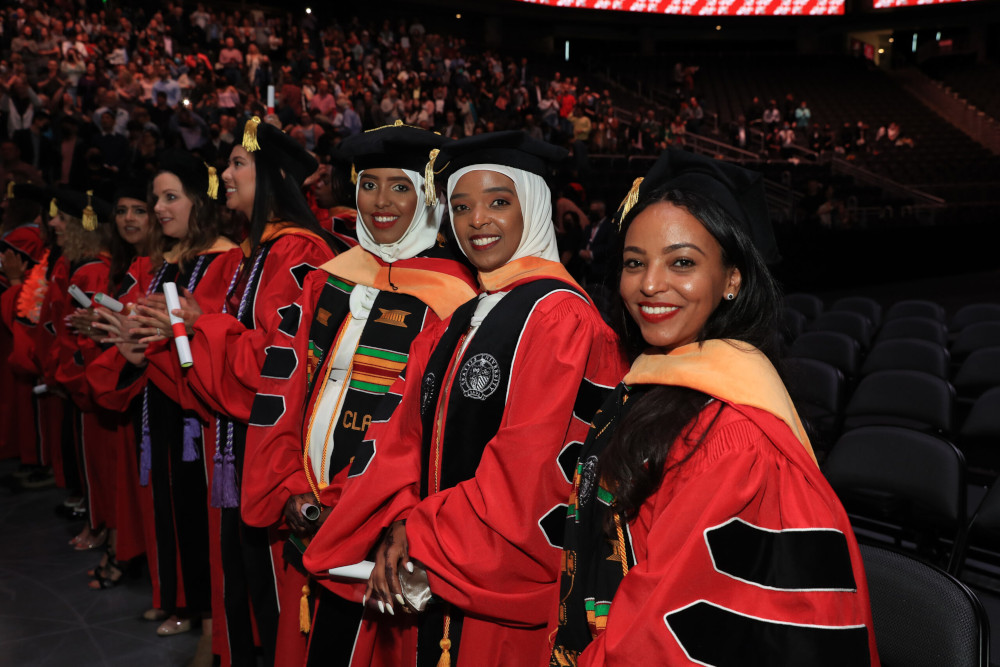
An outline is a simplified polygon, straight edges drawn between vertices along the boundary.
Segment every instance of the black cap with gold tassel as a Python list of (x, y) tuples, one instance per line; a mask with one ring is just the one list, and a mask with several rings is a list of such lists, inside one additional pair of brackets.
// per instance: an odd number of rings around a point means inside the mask
[(662, 153), (643, 179), (636, 180), (616, 216), (620, 229), (632, 208), (655, 192), (678, 190), (695, 192), (714, 202), (746, 229), (764, 260), (770, 264), (779, 260), (780, 256), (768, 212), (763, 176), (758, 172), (746, 169), (738, 165), (677, 149), (668, 149)]
[(8, 182), (6, 190), (6, 199), (10, 200), (15, 198), (15, 193), (14, 189), (16, 184), (13, 180)]
[(92, 189), (83, 194), (73, 190), (55, 189), (55, 198), (50, 201), (50, 216), (54, 217), (61, 212), (70, 217), (79, 219), (84, 229), (88, 231), (95, 231), (100, 222), (110, 222), (112, 215), (112, 206), (100, 198), (94, 196)]
[(352, 182), (357, 183), (357, 174), (366, 170), (379, 168), (402, 169), (415, 172), (424, 176), (425, 203), (429, 206), (436, 205), (436, 196), (433, 179), (433, 163), (441, 147), (453, 141), (434, 132), (400, 123), (396, 123), (366, 131), (360, 134), (350, 136), (340, 144), (340, 150), (352, 163)]
[(257, 160), (264, 160), (268, 166), (276, 166), (287, 176), (300, 185), (319, 168), (319, 161), (299, 143), (277, 127), (255, 116), (246, 122), (239, 144)]

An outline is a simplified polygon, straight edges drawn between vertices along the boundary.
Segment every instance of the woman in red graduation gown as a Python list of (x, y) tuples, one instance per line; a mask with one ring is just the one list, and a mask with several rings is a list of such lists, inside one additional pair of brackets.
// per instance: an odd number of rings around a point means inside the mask
[[(299, 608), (306, 577), (283, 559), (288, 531), (247, 526), (240, 517), (240, 490), (243, 476), (247, 424), (265, 360), (265, 344), (271, 332), (298, 322), (296, 303), (307, 275), (333, 257), (332, 240), (317, 224), (300, 189), (304, 179), (316, 171), (317, 163), (300, 145), (276, 128), (254, 117), (245, 124), (242, 141), (234, 147), (222, 177), (227, 207), (249, 220), (248, 237), (243, 243), (244, 261), (231, 277), (222, 314), (202, 314), (197, 300), (183, 302), (182, 314), (188, 323), (194, 364), (186, 373), (185, 383), (214, 411), (217, 431), (210, 503), (221, 510), (221, 541), (227, 637), (234, 665), (256, 665), (255, 635), (267, 664), (300, 664), (304, 658), (306, 636), (300, 630)], [(164, 326), (166, 313), (146, 312)]]
[[(58, 213), (48, 222), (63, 252), (59, 262), (66, 262), (66, 279), (54, 280), (49, 290), (51, 307), (47, 318), (56, 334), (46, 357), (41, 358), (42, 369), (51, 380), (50, 387), (57, 387), (69, 397), (64, 428), (71, 428), (72, 438), (63, 437), (63, 463), (75, 462), (88, 513), (88, 521), (83, 531), (71, 542), (78, 551), (102, 546), (107, 539), (106, 528), (114, 521), (114, 459), (107, 445), (115, 429), (115, 415), (95, 406), (82, 389), (86, 359), (95, 352), (98, 344), (76, 331), (68, 320), (79, 304), (69, 293), (73, 286), (90, 299), (96, 293), (107, 289), (110, 266), (111, 206), (88, 193), (57, 189), (54, 201)], [(67, 466), (67, 477), (72, 476)]]
[(50, 462), (45, 459), (41, 450), (34, 417), (33, 378), (15, 373), (8, 359), (13, 349), (13, 325), (20, 288), (29, 270), (39, 262), (46, 251), (41, 221), (41, 205), (43, 201), (47, 204), (50, 197), (40, 196), (44, 188), (28, 184), (20, 185), (8, 183), (8, 194), (3, 203), (3, 232), (0, 238), (0, 261), (4, 267), (0, 274), (0, 295), (3, 324), (0, 329), (0, 385), (3, 389), (5, 398), (0, 404), (0, 458), (19, 457), (25, 473), (33, 474), (41, 481), (47, 478), (51, 484), (51, 473), (46, 468)]
[(341, 500), (313, 544), (322, 539), (327, 567), (349, 565), (375, 554), (371, 596), (386, 613), (397, 614), (404, 605), (397, 573), (423, 566), (437, 602), (417, 617), (418, 637), (397, 642), (397, 664), (437, 664), (439, 658), (461, 665), (532, 664), (544, 656), (548, 642), (548, 610), (556, 601), (562, 530), (573, 457), (604, 394), (618, 380), (624, 368), (617, 341), (587, 297), (560, 265), (551, 215), (551, 194), (541, 174), (566, 152), (513, 131), (458, 140), (445, 146), (434, 162), (449, 168), (448, 195), (454, 232), (462, 250), (478, 270), (484, 293), (460, 307), (449, 319), (424, 331), (412, 345), (405, 378), (391, 391), (401, 399), (392, 419), (372, 423), (365, 447), (354, 459)]
[(807, 436), (773, 364), (778, 346), (779, 294), (762, 258), (773, 247), (762, 179), (758, 173), (681, 151), (667, 151), (658, 162), (623, 207), (618, 316), (633, 365), (596, 417), (577, 463), (567, 521), (560, 604), (552, 611), (559, 624), (551, 655), (551, 666), (650, 664), (878, 666), (864, 567), (847, 516), (817, 467)]
[[(110, 588), (117, 584), (123, 575), (123, 563), (145, 552), (140, 505), (136, 492), (135, 475), (134, 437), (130, 416), (116, 405), (107, 406), (102, 403), (100, 393), (95, 394), (88, 379), (95, 373), (95, 362), (107, 347), (99, 344), (105, 333), (92, 325), (101, 319), (92, 308), (77, 308), (68, 320), (76, 333), (89, 337), (96, 345), (82, 345), (79, 357), (85, 363), (82, 368), (74, 365), (69, 381), (75, 395), (96, 409), (104, 408), (104, 421), (114, 427), (102, 449), (111, 460), (115, 470), (114, 480), (109, 486), (113, 510), (107, 522), (109, 530), (104, 554), (97, 567), (88, 573), (95, 579), (89, 583), (92, 589)], [(128, 300), (127, 294), (136, 292), (136, 280), (129, 272), (137, 257), (147, 257), (151, 237), (151, 227), (146, 200), (147, 182), (135, 179), (123, 179), (112, 198), (114, 224), (109, 239), (110, 261), (108, 283), (101, 293)]]
[[(357, 192), (360, 246), (336, 257), (308, 276), (302, 295), (295, 305), (299, 309), (297, 329), (279, 328), (270, 335), (259, 388), (250, 419), (242, 492), (242, 515), (248, 524), (262, 526), (285, 524), (307, 543), (337, 501), (350, 461), (354, 458), (369, 423), (378, 418), (390, 386), (405, 367), (410, 345), (420, 331), (439, 321), (476, 294), (471, 270), (457, 260), (455, 251), (439, 233), (443, 205), (426, 206), (423, 171), (430, 152), (446, 141), (430, 131), (400, 125), (383, 127), (345, 140), (340, 150), (352, 157), (357, 170)], [(355, 643), (362, 614), (361, 589), (348, 602), (325, 590), (314, 590), (318, 599), (311, 628), (308, 664), (347, 665), (350, 658), (365, 651)], [(323, 509), (318, 520), (304, 519), (301, 508), (307, 503)], [(324, 570), (319, 581), (343, 593), (351, 591), (331, 584)], [(396, 405), (391, 396), (385, 410)]]
[[(169, 615), (156, 630), (162, 637), (189, 631), (194, 623), (211, 616), (211, 590), (206, 442), (213, 442), (211, 426), (184, 389), (174, 351), (159, 335), (141, 339), (144, 347), (135, 348), (132, 339), (143, 332), (127, 318), (119, 318), (129, 342), (119, 342), (119, 355), (107, 355), (101, 360), (103, 381), (114, 381), (107, 399), (133, 404), (133, 421), (139, 446), (138, 463), (139, 485), (150, 488), (155, 530), (155, 552), (149, 555), (155, 562), (160, 607)], [(200, 297), (207, 309), (221, 309), (229, 276), (241, 261), (242, 254), (234, 243), (220, 234), (215, 198), (220, 182), (213, 169), (187, 152), (177, 150), (164, 153), (152, 185), (152, 209), (167, 250), (161, 248), (162, 258), (144, 291), (150, 300), (169, 282)]]

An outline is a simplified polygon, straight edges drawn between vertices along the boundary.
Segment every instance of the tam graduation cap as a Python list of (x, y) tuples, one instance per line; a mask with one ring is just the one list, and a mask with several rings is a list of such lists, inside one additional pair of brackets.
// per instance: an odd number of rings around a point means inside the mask
[(111, 205), (101, 199), (94, 196), (92, 190), (82, 193), (73, 190), (61, 189), (56, 189), (50, 205), (50, 217), (55, 217), (60, 211), (67, 215), (81, 220), (82, 225), (86, 231), (95, 231), (99, 222), (111, 222), (112, 210)]
[(219, 179), (214, 166), (209, 166), (200, 159), (188, 152), (180, 149), (169, 149), (162, 154), (159, 163), (159, 170), (176, 175), (182, 183), (185, 189), (191, 192), (207, 195), (211, 199), (217, 199), (219, 194)]
[(566, 159), (569, 153), (565, 148), (531, 138), (524, 131), (512, 130), (475, 135), (447, 143), (427, 166), (426, 189), (433, 192), (433, 178), (452, 174), (465, 167), (478, 164), (496, 164), (532, 173), (547, 178), (551, 169)]
[(260, 117), (254, 116), (245, 123), (240, 143), (243, 148), (257, 158), (276, 165), (300, 185), (319, 168), (319, 163), (303, 146), (275, 126), (261, 121)]
[(405, 125), (400, 121), (395, 124), (370, 130), (348, 137), (340, 144), (339, 149), (346, 158), (351, 161), (356, 172), (376, 168), (390, 168), (403, 169), (423, 173), (432, 150), (439, 149), (446, 143), (452, 143), (452, 140), (425, 129)]
[(645, 177), (636, 180), (615, 216), (619, 229), (631, 209), (654, 191), (670, 189), (688, 190), (700, 193), (720, 206), (746, 229), (763, 259), (770, 264), (779, 261), (780, 257), (768, 212), (763, 177), (760, 173), (729, 163), (677, 149), (668, 149), (662, 153)]

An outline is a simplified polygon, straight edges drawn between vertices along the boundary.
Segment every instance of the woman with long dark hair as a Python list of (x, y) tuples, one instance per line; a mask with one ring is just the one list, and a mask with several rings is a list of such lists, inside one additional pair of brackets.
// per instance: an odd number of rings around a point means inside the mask
[(779, 293), (762, 257), (774, 250), (760, 174), (674, 149), (664, 153), (645, 179), (636, 184), (620, 211), (618, 327), (633, 366), (596, 416), (577, 463), (566, 525), (558, 626), (551, 655), (551, 665), (658, 664), (743, 664), (878, 665), (864, 567), (845, 511), (818, 469), (808, 438), (777, 372)]
[[(155, 564), (156, 590), (160, 600), (153, 603), (165, 616), (156, 632), (163, 637), (189, 631), (193, 625), (212, 617), (209, 522), (206, 478), (213, 433), (208, 414), (197, 407), (184, 390), (176, 355), (162, 335), (148, 336), (135, 345), (135, 338), (145, 332), (128, 318), (108, 318), (119, 325), (119, 355), (103, 355), (107, 370), (99, 376), (114, 384), (102, 392), (130, 407), (138, 445), (139, 483), (151, 496), (155, 533), (155, 551), (148, 556)], [(152, 260), (138, 263), (148, 267), (142, 303), (159, 304), (164, 284), (171, 281), (199, 298), (207, 309), (221, 309), (229, 274), (239, 265), (243, 255), (234, 243), (219, 233), (219, 217), (215, 199), (220, 183), (214, 169), (183, 150), (169, 150), (162, 155), (151, 188), (152, 209), (158, 225), (160, 244)], [(151, 611), (147, 617), (152, 619), (162, 615)]]
[(560, 262), (552, 216), (551, 193), (545, 179), (553, 163), (565, 158), (565, 151), (516, 131), (480, 135), (446, 144), (428, 170), (445, 168), (452, 227), (461, 250), (476, 268), (484, 293), (460, 306), (448, 320), (427, 329), (412, 344), (404, 380), (390, 391), (401, 397), (392, 418), (373, 421), (366, 438), (371, 443), (355, 456), (343, 494), (320, 535), (331, 555), (328, 566), (346, 566), (376, 554), (368, 596), (381, 612), (398, 616), (408, 608), (397, 575), (423, 567), (432, 593), (439, 600), (410, 623), (417, 636), (397, 634), (395, 664), (503, 665), (530, 665), (545, 653), (550, 631), (548, 609), (555, 603), (561, 548), (560, 536), (573, 456), (603, 395), (625, 370), (616, 340), (588, 298)]
[[(318, 164), (299, 144), (270, 124), (254, 117), (245, 124), (242, 140), (233, 147), (227, 168), (221, 176), (227, 207), (247, 220), (247, 238), (242, 242), (243, 262), (231, 275), (222, 313), (203, 313), (198, 300), (187, 298), (179, 311), (188, 325), (194, 364), (186, 373), (185, 383), (215, 414), (216, 434), (210, 502), (221, 510), (221, 541), (227, 642), (234, 665), (256, 665), (255, 634), (267, 664), (301, 663), (306, 649), (297, 614), (287, 613), (279, 618), (278, 609), (298, 610), (306, 577), (286, 563), (282, 555), (288, 535), (286, 530), (250, 527), (240, 517), (240, 496), (243, 476), (247, 425), (261, 375), (269, 333), (297, 322), (296, 303), (307, 275), (333, 257), (332, 239), (320, 228), (301, 190), (304, 180), (316, 171)], [(165, 309), (147, 310), (143, 334), (153, 334), (169, 326)]]

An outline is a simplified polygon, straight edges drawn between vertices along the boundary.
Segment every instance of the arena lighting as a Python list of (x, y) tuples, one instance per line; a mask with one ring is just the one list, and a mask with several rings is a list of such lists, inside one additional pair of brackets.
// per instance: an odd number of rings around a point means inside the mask
[(312, 12), (311, 8), (307, 6), (305, 10), (306, 14), (311, 14)]
[(462, 15), (459, 13), (455, 15), (455, 18), (459, 20), (462, 18)]
[(891, 36), (888, 40), (889, 44), (894, 43), (894, 38), (892, 37)]
[(809, 15), (844, 15), (845, 0), (519, 0), (523, 2), (559, 7), (654, 13), (670, 15), (716, 16)]
[(884, 48), (879, 48), (878, 51), (879, 54), (884, 54), (885, 51)]
[(715, 28), (717, 31), (721, 31), (722, 27), (721, 25), (716, 25), (716, 28)]

